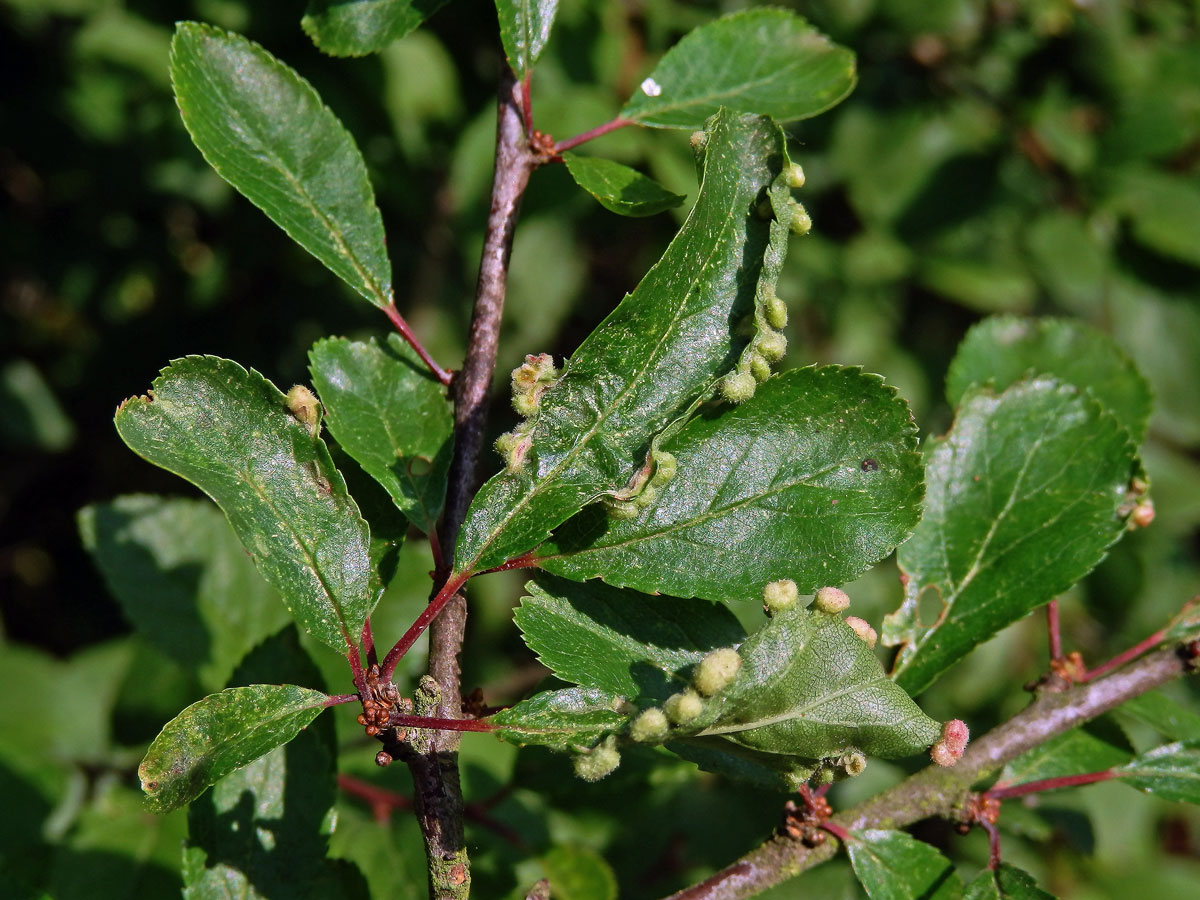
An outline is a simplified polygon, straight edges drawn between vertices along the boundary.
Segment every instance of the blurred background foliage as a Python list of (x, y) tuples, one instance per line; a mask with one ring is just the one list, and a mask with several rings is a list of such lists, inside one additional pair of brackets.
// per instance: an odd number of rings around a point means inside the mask
[[(383, 333), (387, 323), (219, 179), (191, 146), (173, 106), (165, 59), (173, 20), (195, 17), (246, 33), (307, 76), (356, 137), (369, 163), (389, 237), (400, 307), (443, 364), (460, 360), (490, 184), (495, 74), (502, 61), (491, 2), (454, 0), (418, 32), (370, 59), (333, 61), (317, 52), (297, 26), (304, 4), (214, 0), (0, 0), (0, 404), (0, 601), (4, 618), (0, 646), (0, 894), (20, 883), (64, 900), (174, 896), (186, 818), (143, 813), (132, 770), (156, 729), (206, 688), (168, 645), (134, 631), (79, 543), (75, 510), (126, 493), (186, 494), (187, 485), (135, 458), (118, 440), (109, 416), (120, 399), (141, 391), (168, 359), (196, 352), (233, 357), (284, 386), (307, 379), (305, 352), (320, 335)], [(950, 424), (941, 384), (955, 346), (971, 323), (991, 313), (1075, 316), (1115, 336), (1150, 379), (1158, 404), (1145, 453), (1159, 518), (1128, 538), (1062, 603), (1066, 643), (1095, 663), (1157, 629), (1200, 585), (1200, 4), (1192, 0), (801, 0), (789, 4), (859, 54), (860, 86), (845, 104), (790, 129), (815, 232), (794, 242), (779, 293), (792, 305), (790, 364), (858, 363), (900, 386), (926, 435)], [(777, 823), (782, 798), (737, 789), (662, 755), (630, 753), (614, 778), (584, 789), (561, 760), (468, 735), (462, 756), (477, 896), (502, 898), (553, 872), (570, 900), (657, 896), (697, 879), (759, 842)], [(679, 223), (668, 215), (635, 221), (608, 214), (552, 166), (535, 173), (516, 240), (497, 387), (526, 352), (568, 353), (656, 259)], [(1200, 881), (1200, 815), (1110, 783), (1005, 806), (1005, 854), (1062, 897), (1187, 896)], [(612, 117), (659, 53), (691, 27), (743, 4), (651, 0), (565, 0), (533, 86), (536, 126), (562, 139)], [(1047, 643), (1039, 614), (985, 644), (921, 699), (934, 717), (963, 717), (978, 734), (1025, 703), (1020, 685), (1045, 669)], [(487, 703), (513, 702), (542, 678), (510, 623), (522, 579), (511, 573), (481, 579), (475, 592), (463, 683), (482, 686)], [(423, 851), (411, 816), (400, 811), (380, 826), (365, 803), (343, 793), (333, 851), (358, 862), (376, 898), (424, 896)], [(687, 135), (627, 129), (598, 140), (586, 150), (641, 167), (678, 193), (696, 194)], [(428, 547), (413, 541), (377, 617), (376, 634), (391, 642), (425, 601)], [(347, 713), (339, 719), (343, 772), (406, 792), (404, 767), (376, 770)], [(884, 565), (849, 588), (858, 614), (876, 622), (900, 601), (894, 566)], [(984, 839), (929, 822), (916, 830), (975, 872), (987, 859)], [(835, 862), (771, 896), (859, 896), (845, 865)], [(905, 767), (873, 760), (866, 774), (835, 789), (835, 807), (874, 792), (905, 773)], [(343, 662), (319, 646), (311, 652), (333, 691), (347, 690)], [(1126, 717), (1099, 724), (1136, 745), (1147, 738)], [(503, 388), (492, 418), (496, 432), (512, 425)], [(1175, 685), (1174, 696), (1198, 709), (1195, 687)]]

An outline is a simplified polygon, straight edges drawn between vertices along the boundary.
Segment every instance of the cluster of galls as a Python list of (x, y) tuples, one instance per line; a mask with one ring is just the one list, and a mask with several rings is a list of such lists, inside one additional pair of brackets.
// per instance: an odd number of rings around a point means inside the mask
[[(736, 649), (728, 647), (715, 649), (705, 656), (694, 669), (691, 687), (668, 698), (662, 708), (652, 707), (645, 709), (634, 718), (629, 729), (629, 739), (639, 743), (661, 743), (666, 740), (672, 727), (686, 725), (702, 714), (705, 700), (721, 692), (732, 683), (742, 666), (742, 660)], [(620, 756), (615, 736), (611, 736), (587, 753), (576, 756), (574, 765), (576, 774), (587, 781), (597, 781), (607, 776), (619, 766)]]
[(543, 353), (535, 355), (527, 355), (524, 363), (513, 370), (511, 375), (512, 393), (512, 407), (524, 419), (514, 430), (501, 435), (495, 442), (495, 448), (505, 460), (506, 471), (513, 473), (520, 471), (532, 443), (533, 416), (539, 408), (542, 395), (559, 379), (559, 373), (550, 354)]
[[(411, 712), (412, 701), (402, 697), (394, 684), (382, 678), (380, 667), (376, 664), (372, 664), (366, 674), (367, 696), (362, 698), (363, 711), (357, 718), (358, 723), (363, 726), (367, 735), (373, 737), (378, 735), (388, 728), (393, 714)], [(403, 740), (405, 735), (402, 730), (398, 735), (398, 739)]]
[[(722, 398), (736, 404), (746, 401), (754, 395), (757, 385), (770, 377), (772, 365), (781, 361), (786, 353), (787, 340), (782, 331), (788, 320), (787, 307), (770, 286), (763, 286), (755, 318), (756, 333), (747, 352), (743, 354), (736, 370), (722, 378), (719, 387)], [(811, 231), (813, 221), (801, 203), (789, 198), (790, 209), (789, 226), (794, 233), (802, 235)], [(783, 176), (788, 186), (795, 189), (803, 186), (805, 179), (802, 168), (794, 163), (789, 165)], [(760, 214), (768, 218), (774, 214), (769, 200), (765, 199), (760, 207)]]
[(677, 461), (673, 454), (664, 451), (652, 450), (647, 462), (634, 476), (627, 487), (616, 496), (603, 498), (603, 502), (609, 516), (618, 519), (630, 519), (635, 518), (656, 499), (660, 490), (674, 478), (677, 472)]

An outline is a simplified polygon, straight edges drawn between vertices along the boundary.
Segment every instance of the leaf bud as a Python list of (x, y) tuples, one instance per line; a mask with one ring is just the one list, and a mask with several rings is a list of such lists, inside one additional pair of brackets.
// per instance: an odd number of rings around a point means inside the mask
[(693, 676), (693, 684), (698, 693), (704, 696), (712, 696), (722, 691), (734, 680), (742, 665), (742, 659), (736, 649), (728, 647), (713, 650), (704, 657), (697, 666)]
[(861, 639), (873, 650), (876, 645), (878, 638), (877, 632), (871, 625), (861, 618), (854, 616), (848, 616), (845, 621), (857, 635)]
[(739, 404), (753, 397), (757, 384), (753, 376), (749, 373), (731, 373), (721, 380), (720, 389), (722, 396), (731, 403)]
[(661, 708), (651, 707), (640, 713), (634, 720), (630, 728), (630, 737), (633, 741), (641, 743), (660, 743), (666, 738), (669, 727), (668, 719)]
[(296, 384), (288, 392), (286, 396), (287, 405), (293, 417), (303, 425), (314, 437), (318, 431), (320, 420), (320, 404), (316, 397), (310, 389), (304, 385)]
[(664, 710), (668, 719), (676, 725), (683, 725), (697, 718), (703, 711), (703, 701), (695, 691), (690, 688), (682, 692), (677, 693), (668, 698), (664, 705)]
[(843, 591), (835, 587), (822, 587), (815, 593), (815, 607), (825, 613), (840, 613), (849, 607), (850, 597)]
[(781, 329), (786, 326), (788, 319), (788, 311), (786, 303), (777, 296), (772, 296), (764, 303), (764, 314), (769, 324), (776, 329)]
[(858, 750), (850, 750), (841, 756), (839, 763), (845, 771), (847, 775), (853, 777), (862, 773), (865, 769), (867, 765), (867, 756)]
[(795, 582), (789, 579), (782, 579), (766, 584), (763, 594), (765, 608), (770, 612), (777, 612), (789, 608), (795, 604), (799, 595), (798, 588)]
[(653, 455), (656, 466), (655, 472), (649, 484), (654, 487), (661, 487), (673, 480), (677, 471), (677, 461), (673, 454), (663, 451), (655, 451)]
[(792, 214), (790, 225), (792, 233), (803, 236), (811, 230), (813, 224), (810, 216), (802, 204), (792, 200)]
[(779, 332), (771, 331), (765, 331), (760, 333), (755, 342), (755, 349), (763, 358), (772, 363), (777, 362), (784, 357), (787, 347), (787, 338)]
[(969, 730), (965, 723), (960, 720), (954, 719), (943, 724), (941, 739), (931, 747), (930, 755), (934, 763), (944, 767), (953, 767), (962, 756), (969, 739)]
[(759, 354), (755, 353), (750, 356), (750, 372), (756, 382), (761, 383), (767, 380), (771, 375), (771, 370), (770, 365), (764, 357)]
[(585, 781), (594, 782), (602, 779), (613, 772), (620, 765), (620, 753), (616, 748), (614, 739), (610, 738), (603, 743), (585, 753), (576, 756), (574, 760), (574, 770), (576, 775)]
[(801, 166), (796, 163), (791, 163), (784, 171), (784, 177), (789, 188), (797, 189), (803, 187), (805, 180), (805, 175)]

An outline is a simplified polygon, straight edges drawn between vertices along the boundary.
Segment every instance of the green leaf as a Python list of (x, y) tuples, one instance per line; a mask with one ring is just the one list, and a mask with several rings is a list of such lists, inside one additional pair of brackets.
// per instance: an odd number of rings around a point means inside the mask
[(920, 515), (921, 465), (912, 418), (905, 403), (878, 378), (847, 367), (808, 367), (770, 378), (744, 403), (694, 418), (675, 438), (662, 444), (677, 459), (677, 474), (633, 520), (609, 519), (600, 506), (586, 509), (537, 551), (538, 566), (575, 579), (601, 577), (610, 584), (715, 600), (758, 599), (766, 583), (783, 577), (795, 580), (801, 592), (849, 581), (891, 552), (914, 529)]
[(826, 38), (802, 18), (786, 10), (765, 8), (730, 14), (692, 31), (667, 52), (621, 111), (621, 116), (643, 125), (678, 128), (697, 128), (720, 108), (769, 115), (781, 123), (812, 117), (836, 105), (850, 93), (856, 83), (855, 54)]
[[(705, 702), (705, 712), (694, 722), (695, 735), (682, 737), (685, 742), (696, 741), (712, 750), (722, 746), (730, 754), (756, 759), (764, 765), (803, 780), (823, 764), (838, 771), (842, 755), (855, 750), (885, 758), (897, 758), (926, 751), (940, 736), (941, 725), (923, 714), (909, 696), (887, 677), (873, 651), (838, 615), (796, 606), (778, 612), (737, 649), (743, 665), (729, 688)], [(679, 751), (671, 738), (667, 748)]]
[(509, 65), (519, 79), (524, 78), (539, 58), (548, 40), (558, 6), (558, 0), (496, 0), (501, 39)]
[[(339, 895), (329, 892), (330, 867), (325, 857), (334, 819), (335, 785), (335, 738), (332, 717), (326, 717), (303, 729), (294, 739), (218, 780), (210, 791), (189, 806), (188, 818), (189, 834), (183, 858), (186, 900), (214, 900), (236, 896), (252, 900), (275, 897), (282, 891), (290, 896), (318, 900)], [(254, 650), (234, 676), (235, 684), (267, 678), (314, 683), (320, 680), (315, 667), (300, 647), (295, 629), (289, 627)]]
[(1130, 717), (1151, 727), (1170, 740), (1200, 741), (1200, 715), (1185, 707), (1159, 691), (1154, 691), (1125, 702), (1116, 710), (1118, 717)]
[(150, 395), (125, 400), (114, 418), (121, 437), (137, 454), (199, 486), (221, 506), (240, 541), (269, 583), (278, 590), (301, 627), (339, 652), (356, 645), (364, 621), (380, 593), (371, 576), (369, 531), (322, 441), (289, 411), (286, 398), (260, 374), (216, 357), (189, 357), (174, 361), (155, 381)]
[(932, 442), (927, 456), (925, 516), (912, 538), (899, 550), (898, 561), (906, 576), (904, 604), (884, 620), (884, 644), (901, 646), (892, 676), (913, 695), (924, 689), (943, 671), (979, 643), (1056, 596), (1092, 569), (1126, 529), (1121, 507), (1137, 462), (1127, 431), (1091, 397), (1057, 381), (1042, 378), (1016, 384), (998, 396), (985, 389), (973, 389), (966, 394), (951, 432)]
[(618, 214), (634, 217), (650, 216), (680, 205), (686, 198), (668, 191), (658, 183), (629, 167), (607, 159), (581, 156), (571, 153), (563, 153), (563, 159), (574, 181), (607, 209)]
[(529, 594), (523, 598), (514, 618), (527, 644), (559, 679), (588, 687), (597, 688), (630, 698), (643, 697), (661, 700), (688, 685), (676, 674), (697, 664), (709, 650), (742, 642), (746, 633), (727, 607), (706, 601), (647, 596), (597, 583), (579, 584), (542, 574), (525, 586)]
[(335, 337), (316, 342), (309, 354), (312, 381), (324, 405), (329, 429), (342, 448), (385, 488), (400, 510), (418, 527), (427, 533), (434, 527), (442, 507), (452, 452), (453, 418), (442, 386), (430, 375), (414, 351), (397, 335), (389, 335), (386, 346), (381, 346), (372, 339), (364, 343)]
[(847, 849), (855, 873), (871, 900), (956, 900), (962, 896), (962, 883), (952, 863), (935, 848), (900, 831), (882, 830), (867, 830), (853, 833)]
[(968, 885), (964, 900), (1055, 900), (1054, 896), (1039, 888), (1032, 876), (1022, 870), (1003, 862), (995, 871), (985, 870)]
[(518, 745), (536, 744), (560, 751), (582, 751), (592, 747), (603, 738), (621, 728), (628, 720), (628, 715), (620, 711), (625, 701), (619, 696), (601, 689), (576, 687), (540, 693), (490, 717), (485, 721), (496, 727), (495, 735)]
[(1051, 319), (1029, 319), (1005, 316), (986, 319), (972, 328), (960, 345), (947, 375), (946, 394), (951, 404), (957, 406), (969, 387), (991, 383), (995, 391), (1002, 391), (1031, 373), (1049, 376), (1091, 392), (1106, 409), (1115, 415), (1137, 445), (1142, 442), (1152, 405), (1149, 386), (1128, 357), (1110, 337), (1079, 322)]
[(1144, 245), (1170, 258), (1200, 267), (1200, 249), (1194, 236), (1200, 231), (1200, 186), (1194, 178), (1149, 170), (1123, 172), (1118, 179), (1111, 203), (1121, 212), (1129, 216), (1134, 237)]
[[(490, 568), (535, 547), (557, 526), (587, 503), (625, 488), (645, 462), (653, 440), (672, 424), (682, 419), (738, 361), (750, 340), (730, 327), (748, 318), (770, 296), (784, 259), (791, 215), (790, 192), (781, 173), (787, 162), (782, 132), (766, 118), (721, 113), (711, 122), (699, 198), (687, 221), (662, 258), (635, 289), (575, 351), (561, 378), (541, 396), (538, 410), (521, 431), (532, 442), (522, 464), (489, 480), (473, 500), (457, 544), (455, 568), (458, 574)], [(762, 218), (756, 207), (765, 188), (776, 218)]]
[(1164, 635), (1164, 642), (1182, 642), (1195, 640), (1200, 634), (1200, 598), (1194, 598), (1187, 602), (1181, 610), (1168, 625)]
[(179, 22), (172, 44), (171, 75), (183, 121), (197, 147), (215, 170), (320, 261), (376, 306), (385, 307), (392, 301), (391, 265), (386, 252), (382, 222), (368, 178), (365, 163), (351, 136), (305, 80), (258, 45), (238, 35), (194, 22)]
[(1130, 757), (1130, 752), (1083, 728), (1075, 728), (1028, 751), (1006, 764), (997, 781), (997, 786), (1017, 785), (1052, 778), (1103, 771), (1126, 763)]
[(413, 31), (427, 18), (443, 6), (448, 0), (309, 0), (301, 25), (317, 47), (324, 52), (336, 56), (362, 56), (377, 52)]
[(1115, 775), (1129, 785), (1150, 794), (1179, 802), (1200, 803), (1200, 741), (1190, 740), (1161, 746), (1141, 755), (1115, 771)]
[(207, 690), (222, 688), (236, 665), (252, 647), (288, 622), (288, 613), (246, 555), (220, 511), (207, 501), (131, 495), (82, 508), (77, 517), (83, 541), (129, 621), (159, 650), (184, 667), (194, 670)]
[(148, 807), (155, 812), (166, 812), (190, 802), (212, 784), (290, 740), (322, 711), (327, 697), (323, 692), (290, 685), (256, 685), (224, 690), (209, 696), (188, 707), (169, 723), (152, 743), (138, 770)]
[(550, 896), (556, 900), (618, 900), (618, 886), (615, 874), (602, 856), (587, 848), (571, 846), (554, 846), (538, 861), (550, 885)]

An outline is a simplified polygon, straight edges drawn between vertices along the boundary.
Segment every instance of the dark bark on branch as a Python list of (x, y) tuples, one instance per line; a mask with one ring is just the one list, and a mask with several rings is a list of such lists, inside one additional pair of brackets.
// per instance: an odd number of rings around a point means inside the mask
[[(521, 113), (520, 90), (506, 66), (500, 79), (496, 154), (492, 196), (465, 361), (451, 384), (455, 409), (455, 451), (450, 470), (444, 518), (438, 532), (446, 570), (438, 573), (439, 582), (445, 578), (452, 563), (456, 539), (476, 485), (476, 470), (485, 434), (488, 391), (495, 366), (512, 240), (521, 199), (536, 162), (528, 145)], [(431, 897), (437, 900), (460, 900), (468, 895), (470, 884), (469, 865), (463, 833), (464, 806), (459, 783), (457, 757), (461, 734), (455, 731), (435, 731), (417, 755), (406, 758), (414, 780), (417, 814), (426, 842)], [(461, 718), (461, 674), (459, 660), (467, 617), (465, 597), (460, 593), (452, 598), (430, 626), (429, 673), (440, 688), (438, 700), (425, 715), (449, 719)]]
[[(1165, 648), (1150, 654), (1104, 677), (1058, 693), (1043, 693), (1023, 711), (970, 744), (955, 768), (929, 767), (863, 803), (834, 816), (831, 821), (850, 832), (871, 828), (898, 828), (932, 816), (958, 818), (973, 785), (995, 776), (1004, 764), (1023, 753), (1191, 670), (1190, 657), (1178, 648)], [(830, 840), (814, 848), (780, 834), (701, 883), (674, 894), (669, 900), (739, 900), (756, 894), (832, 857), (838, 850), (838, 841)]]

